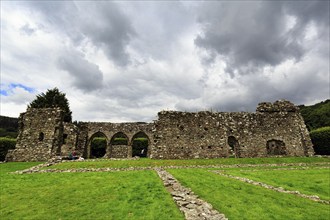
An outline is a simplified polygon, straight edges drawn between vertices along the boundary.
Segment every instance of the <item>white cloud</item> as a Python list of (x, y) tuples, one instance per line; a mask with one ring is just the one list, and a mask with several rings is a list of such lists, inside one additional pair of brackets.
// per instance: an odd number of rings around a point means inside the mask
[(35, 89), (31, 92), (17, 86), (8, 96), (1, 95), (1, 114), (17, 117), (20, 112), (25, 111), (26, 105), (34, 99), (35, 95), (55, 87), (67, 94), (74, 120), (95, 121), (149, 121), (155, 118), (158, 111), (165, 109), (189, 110), (254, 111), (258, 102), (286, 98), (298, 104), (309, 104), (329, 98), (329, 6), (329, 2), (213, 2), (65, 2), (12, 2), (1, 3), (1, 87), (7, 87), (12, 84), (18, 84)]

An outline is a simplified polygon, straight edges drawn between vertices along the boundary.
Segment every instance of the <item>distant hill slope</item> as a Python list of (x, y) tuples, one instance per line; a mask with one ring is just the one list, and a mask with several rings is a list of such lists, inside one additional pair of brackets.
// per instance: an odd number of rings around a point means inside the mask
[(0, 116), (0, 137), (10, 137), (15, 138), (17, 137), (18, 129), (18, 118), (7, 117), (5, 116)]
[(330, 99), (321, 102), (314, 105), (309, 106), (299, 105), (300, 111), (309, 130), (313, 130), (321, 127), (330, 126)]

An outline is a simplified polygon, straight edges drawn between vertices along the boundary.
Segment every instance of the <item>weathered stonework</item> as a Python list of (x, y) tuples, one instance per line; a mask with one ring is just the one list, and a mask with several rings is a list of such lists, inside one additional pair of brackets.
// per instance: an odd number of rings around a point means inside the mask
[(113, 145), (111, 149), (111, 151), (110, 156), (114, 158), (125, 158), (129, 157), (129, 147), (131, 146), (127, 145)]
[(71, 123), (64, 122), (63, 125), (63, 131), (61, 151), (61, 156), (65, 156), (69, 155), (72, 151), (76, 150), (76, 145), (78, 136), (79, 128), (75, 125)]
[[(91, 142), (95, 136), (104, 136), (107, 142), (106, 152), (103, 158), (117, 158), (132, 157), (133, 139), (142, 136), (148, 138), (147, 156), (151, 158), (164, 159), (209, 158), (227, 157), (231, 156), (240, 157), (293, 156), (310, 156), (314, 153), (308, 131), (300, 114), (298, 108), (286, 100), (273, 103), (259, 103), (256, 113), (238, 112), (229, 113), (223, 112), (189, 112), (163, 111), (158, 113), (158, 119), (152, 123), (117, 123), (95, 122), (80, 122), (76, 125), (63, 122), (63, 113), (58, 109), (28, 109), (27, 113), (22, 113), (20, 117), (20, 132), (18, 137), (16, 149), (8, 153), (7, 161), (23, 161), (46, 160), (55, 155), (66, 156), (74, 150), (79, 157), (92, 158), (91, 149)], [(127, 139), (127, 145), (113, 145), (113, 139), (119, 134)], [(39, 141), (42, 132), (44, 136), (43, 140)]]
[(187, 112), (165, 111), (158, 113), (159, 118), (155, 123), (155, 130), (154, 134), (155, 146), (153, 150), (152, 157), (166, 159), (174, 158), (178, 159), (183, 158), (209, 158), (226, 157), (234, 155), (237, 157), (262, 157), (276, 155), (299, 156), (309, 156), (314, 154), (311, 141), (306, 127), (297, 107), (287, 101), (278, 101), (273, 104), (269, 103), (260, 103), (256, 113), (237, 112), (233, 113), (217, 112), (199, 112), (195, 113)]
[(63, 112), (59, 109), (54, 108), (40, 109), (35, 109), (31, 108), (26, 112), (21, 114), (19, 118), (19, 132), (17, 140), (16, 148), (13, 150), (9, 150), (9, 151), (6, 157), (6, 161), (43, 161), (47, 160), (56, 155), (60, 153), (60, 146), (62, 145), (63, 129)]

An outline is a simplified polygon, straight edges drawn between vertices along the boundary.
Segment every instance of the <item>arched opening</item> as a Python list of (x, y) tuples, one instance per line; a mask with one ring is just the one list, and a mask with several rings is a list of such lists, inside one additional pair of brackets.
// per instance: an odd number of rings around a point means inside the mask
[(103, 157), (106, 153), (107, 144), (107, 140), (105, 134), (101, 132), (96, 132), (98, 133), (93, 134), (90, 140), (90, 154), (89, 158), (99, 158)]
[(133, 136), (132, 141), (132, 157), (138, 156), (139, 157), (147, 157), (148, 153), (149, 138), (148, 137), (144, 132), (139, 132)]
[(127, 135), (122, 132), (117, 132), (119, 133), (114, 134), (110, 141), (111, 151), (111, 157), (116, 158), (127, 158), (128, 156), (128, 139)]
[(240, 157), (240, 152), (239, 143), (237, 139), (233, 136), (229, 136), (227, 140), (227, 142), (229, 146), (229, 156), (232, 157)]
[(285, 144), (283, 141), (279, 140), (271, 139), (273, 140), (268, 140), (266, 146), (267, 150), (267, 154), (270, 155), (285, 155), (287, 154)]

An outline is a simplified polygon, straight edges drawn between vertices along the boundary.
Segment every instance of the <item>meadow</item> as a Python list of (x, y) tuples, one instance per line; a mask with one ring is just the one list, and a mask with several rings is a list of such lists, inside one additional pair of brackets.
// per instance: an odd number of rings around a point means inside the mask
[[(330, 162), (329, 158), (292, 158), (236, 158), (188, 160), (153, 160), (149, 159), (131, 160), (104, 160), (60, 163), (44, 169), (54, 169), (64, 171), (59, 173), (12, 174), (11, 172), (28, 168), (40, 164), (35, 162), (16, 162), (0, 164), (0, 219), (147, 219), (184, 219), (184, 215), (180, 212), (175, 203), (154, 170), (150, 168), (163, 166), (183, 185), (192, 189), (194, 193), (213, 205), (213, 207), (230, 219), (329, 219), (330, 213), (330, 205), (313, 201), (293, 195), (281, 193), (228, 178), (210, 171), (215, 170), (220, 170), (231, 175), (243, 177), (291, 190), (298, 190), (302, 193), (319, 196), (323, 200), (330, 200)], [(113, 168), (144, 167), (150, 170), (106, 172), (77, 172), (73, 173), (65, 172), (69, 169), (92, 168), (104, 168), (106, 167)], [(214, 166), (235, 165), (231, 167), (217, 168), (197, 168), (188, 166)], [(248, 164), (261, 165), (256, 167), (247, 167)], [(169, 166), (179, 166), (174, 169)]]

